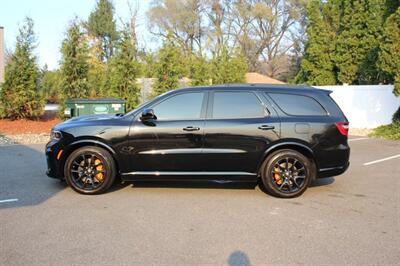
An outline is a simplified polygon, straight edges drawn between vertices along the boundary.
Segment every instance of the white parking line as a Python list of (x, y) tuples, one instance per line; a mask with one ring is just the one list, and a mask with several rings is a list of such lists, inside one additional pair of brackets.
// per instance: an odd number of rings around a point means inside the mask
[(353, 139), (348, 139), (348, 142), (357, 141), (361, 140), (365, 140), (369, 138), (355, 138)]
[(0, 203), (15, 202), (19, 200), (17, 199), (3, 199), (5, 200), (0, 200)]
[(366, 166), (377, 163), (393, 159), (398, 158), (400, 157), (400, 154), (392, 156), (377, 160), (365, 163), (362, 165)]

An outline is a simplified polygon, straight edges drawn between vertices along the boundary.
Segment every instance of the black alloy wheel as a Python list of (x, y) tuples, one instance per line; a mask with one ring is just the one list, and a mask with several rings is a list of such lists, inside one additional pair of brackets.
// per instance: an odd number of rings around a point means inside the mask
[(74, 190), (84, 194), (100, 194), (107, 190), (113, 183), (115, 179), (115, 164), (113, 159), (109, 152), (101, 148), (89, 146), (80, 148), (71, 153), (65, 164), (64, 174), (67, 182)]
[(287, 149), (274, 152), (270, 155), (269, 155), (265, 161), (261, 171), (261, 175), (263, 183), (268, 192), (273, 195), (284, 198), (290, 198), (300, 196), (307, 188), (315, 175), (315, 166), (313, 162), (302, 154), (296, 151)]
[(298, 191), (304, 184), (305, 179), (307, 174), (306, 170), (304, 166), (298, 159), (291, 157), (287, 156), (277, 161), (272, 169), (270, 174), (272, 179), (273, 179), (273, 183), (279, 191), (286, 193), (292, 193)]

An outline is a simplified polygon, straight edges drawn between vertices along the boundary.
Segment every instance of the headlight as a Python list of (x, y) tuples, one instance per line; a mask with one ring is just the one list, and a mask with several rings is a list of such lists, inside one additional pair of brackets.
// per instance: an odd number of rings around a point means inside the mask
[(53, 140), (57, 140), (61, 139), (62, 135), (62, 134), (61, 132), (56, 130), (52, 130), (50, 136), (51, 139)]

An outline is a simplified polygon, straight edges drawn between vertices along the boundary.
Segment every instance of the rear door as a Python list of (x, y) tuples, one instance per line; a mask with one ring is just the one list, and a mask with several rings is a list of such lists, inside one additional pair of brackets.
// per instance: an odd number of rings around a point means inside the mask
[(207, 158), (206, 171), (229, 172), (241, 172), (244, 174), (255, 174), (259, 163), (265, 151), (271, 142), (279, 139), (280, 129), (280, 123), (279, 119), (272, 109), (268, 107), (268, 102), (262, 95), (254, 91), (243, 90), (227, 91), (224, 90), (211, 92), (205, 125), (204, 148), (203, 147), (204, 158)]

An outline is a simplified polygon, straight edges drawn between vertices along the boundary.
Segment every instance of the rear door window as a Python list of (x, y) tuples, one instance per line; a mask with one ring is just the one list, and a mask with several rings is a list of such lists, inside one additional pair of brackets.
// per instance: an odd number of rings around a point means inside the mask
[(282, 111), (289, 115), (296, 116), (327, 116), (327, 111), (313, 98), (306, 96), (294, 94), (278, 93), (267, 93), (279, 107)]
[(252, 92), (239, 91), (239, 92), (228, 91), (226, 92), (214, 92), (213, 100), (213, 104), (211, 118), (218, 119), (250, 118), (254, 118), (261, 117), (265, 116), (265, 109), (264, 107), (256, 95)]

